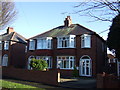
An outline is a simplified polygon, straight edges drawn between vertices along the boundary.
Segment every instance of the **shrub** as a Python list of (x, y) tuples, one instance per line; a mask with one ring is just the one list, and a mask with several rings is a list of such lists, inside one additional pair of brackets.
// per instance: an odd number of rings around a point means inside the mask
[(73, 75), (73, 77), (78, 77), (79, 75), (78, 71), (76, 67), (77, 66), (74, 66)]
[(31, 66), (33, 70), (45, 70), (48, 66), (47, 62), (46, 61), (41, 59), (39, 60), (38, 60), (34, 58), (30, 61), (30, 68)]

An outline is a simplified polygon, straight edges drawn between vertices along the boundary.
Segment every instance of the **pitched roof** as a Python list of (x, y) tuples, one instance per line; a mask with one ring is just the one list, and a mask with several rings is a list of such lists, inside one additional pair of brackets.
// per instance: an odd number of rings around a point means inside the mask
[(0, 41), (6, 41), (11, 40), (12, 36), (13, 36), (14, 32), (12, 32), (9, 34), (5, 33), (5, 34), (0, 35)]
[(35, 36), (29, 39), (34, 39), (42, 37), (56, 37), (60, 36), (73, 35), (79, 35), (87, 33), (85, 34), (91, 34), (95, 33), (95, 32), (88, 29), (78, 24), (73, 24), (67, 27), (65, 26), (61, 26), (54, 28), (53, 29), (41, 34)]
[(15, 32), (11, 32), (10, 34), (7, 33), (0, 35), (0, 41), (13, 41), (21, 43), (26, 43), (26, 39), (22, 36), (19, 34)]

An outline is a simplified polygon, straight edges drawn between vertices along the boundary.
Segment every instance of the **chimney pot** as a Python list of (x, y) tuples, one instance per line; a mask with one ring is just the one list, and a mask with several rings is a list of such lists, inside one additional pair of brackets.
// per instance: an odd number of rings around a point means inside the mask
[(7, 32), (7, 34), (11, 34), (9, 33), (14, 32), (14, 29), (12, 27), (8, 27)]

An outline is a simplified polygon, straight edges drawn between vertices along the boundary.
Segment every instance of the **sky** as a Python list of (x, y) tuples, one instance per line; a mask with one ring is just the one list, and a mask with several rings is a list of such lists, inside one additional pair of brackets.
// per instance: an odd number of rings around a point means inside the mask
[[(81, 16), (78, 14), (70, 14), (73, 13), (75, 11), (79, 10), (78, 8), (74, 8), (74, 6), (79, 4), (79, 2), (15, 2), (16, 8), (16, 9), (18, 13), (16, 17), (14, 22), (10, 25), (9, 26), (14, 28), (15, 31), (22, 35), (27, 39), (38, 34), (42, 33), (51, 29), (59, 26), (64, 24), (64, 21), (67, 16), (71, 16), (72, 22), (74, 24), (78, 24), (83, 25), (83, 26), (88, 28), (97, 33), (101, 33), (100, 32), (105, 30), (109, 28), (110, 24), (111, 23), (98, 21), (96, 22), (89, 22), (93, 20), (89, 17)], [(106, 32), (99, 35), (102, 36), (100, 37), (106, 38), (108, 32)]]
[[(74, 8), (74, 6), (79, 4), (79, 2), (15, 2), (16, 8), (16, 9), (18, 13), (16, 17), (14, 22), (10, 25), (9, 26), (9, 27), (13, 27), (16, 32), (23, 36), (27, 39), (31, 37), (35, 36), (44, 32), (52, 29), (56, 27), (60, 26), (64, 24), (64, 21), (67, 16), (71, 16), (72, 22), (74, 24), (79, 24), (85, 27), (90, 29), (90, 30), (94, 31), (98, 34), (105, 39), (107, 38), (107, 35), (109, 31), (99, 34), (101, 32), (109, 28), (111, 24), (111, 23), (99, 21), (93, 22), (89, 22), (92, 21), (93, 21), (93, 19), (89, 17), (83, 16), (78, 15), (80, 14), (70, 14), (72, 13), (79, 10), (79, 8)], [(3, 32), (2, 30), (1, 32)]]

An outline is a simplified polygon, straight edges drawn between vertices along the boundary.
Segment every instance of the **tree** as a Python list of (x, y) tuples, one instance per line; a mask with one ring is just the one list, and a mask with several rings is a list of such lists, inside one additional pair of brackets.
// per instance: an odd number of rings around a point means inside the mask
[(30, 68), (31, 66), (33, 70), (41, 70), (41, 71), (47, 68), (48, 66), (47, 62), (46, 61), (41, 59), (39, 60), (33, 58), (30, 62)]
[(75, 6), (73, 6), (79, 10), (75, 11), (75, 13), (79, 13), (79, 15), (84, 16), (86, 16), (91, 17), (95, 19), (96, 22), (96, 20), (107, 21), (112, 22), (112, 19), (117, 15), (120, 13), (120, 1), (118, 0), (83, 0), (86, 2), (81, 2), (77, 5)]
[(15, 17), (17, 12), (16, 12), (15, 8), (15, 4), (14, 4), (13, 0), (4, 0), (0, 1), (0, 30), (5, 29), (7, 26), (8, 25), (13, 21)]
[(120, 59), (120, 35), (119, 37), (120, 33), (120, 0), (88, 0), (85, 2), (81, 2), (77, 5), (74, 7), (79, 9), (77, 10), (79, 11), (74, 12), (78, 14), (79, 12), (79, 15), (88, 16), (94, 18), (96, 22), (97, 21), (99, 20), (102, 21), (107, 21), (112, 23), (112, 24), (109, 30), (111, 31), (108, 34), (107, 42), (108, 46), (108, 48), (116, 54), (116, 57)]
[(120, 14), (116, 16), (113, 20), (113, 22), (109, 30), (111, 31), (108, 33), (107, 44), (110, 50), (114, 52), (117, 58), (120, 59)]

